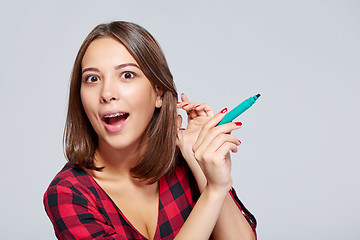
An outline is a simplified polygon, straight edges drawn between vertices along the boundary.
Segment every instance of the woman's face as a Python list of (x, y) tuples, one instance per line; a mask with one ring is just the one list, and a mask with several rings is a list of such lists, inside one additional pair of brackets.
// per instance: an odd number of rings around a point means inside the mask
[(89, 46), (84, 55), (82, 62), (81, 100), (87, 116), (99, 138), (99, 147), (104, 144), (116, 149), (137, 148), (141, 137), (149, 123), (154, 113), (155, 107), (161, 107), (161, 103), (159, 102), (161, 91), (156, 90), (144, 74), (135, 60), (123, 45), (110, 37), (94, 40)]

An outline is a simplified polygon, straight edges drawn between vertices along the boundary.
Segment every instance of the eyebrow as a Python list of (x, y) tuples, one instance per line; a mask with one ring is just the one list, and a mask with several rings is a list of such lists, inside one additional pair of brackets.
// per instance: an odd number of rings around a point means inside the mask
[[(126, 64), (121, 64), (114, 67), (115, 71), (116, 70), (129, 66), (132, 66), (137, 68), (139, 69), (141, 68), (137, 65), (133, 63), (124, 63)], [(100, 71), (99, 69), (90, 67), (91, 68), (86, 68), (82, 70), (82, 74), (87, 71), (101, 72)]]
[(98, 70), (100, 69), (94, 68), (86, 68), (82, 70), (82, 74), (87, 71), (101, 72)]
[(126, 64), (121, 64), (115, 67), (115, 70), (117, 70), (121, 68), (127, 67), (128, 66), (132, 66), (138, 68), (139, 69), (141, 68), (137, 65), (133, 63), (124, 63)]

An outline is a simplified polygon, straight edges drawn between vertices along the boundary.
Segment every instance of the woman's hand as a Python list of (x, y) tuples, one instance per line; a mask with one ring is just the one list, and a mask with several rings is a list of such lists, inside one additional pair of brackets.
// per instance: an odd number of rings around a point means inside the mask
[(216, 126), (226, 114), (227, 109), (225, 109), (217, 114), (206, 123), (204, 124), (194, 145), (193, 148), (194, 155), (200, 166), (207, 180), (207, 187), (217, 190), (228, 192), (232, 188), (231, 170), (231, 161), (229, 151), (237, 152), (237, 146), (239, 146), (241, 142), (234, 136), (230, 135), (231, 131), (238, 129), (241, 125), (241, 123), (237, 123), (231, 122), (220, 126)]
[(188, 218), (175, 239), (208, 239), (212, 233), (214, 239), (232, 239), (236, 236), (240, 236), (241, 239), (253, 239), (254, 235), (248, 223), (238, 208), (228, 192), (232, 187), (230, 151), (237, 152), (237, 147), (241, 142), (229, 133), (241, 127), (241, 123), (229, 123), (218, 126), (216, 126), (226, 114), (227, 109), (223, 110), (197, 128), (197, 138), (192, 148), (192, 154), (194, 159), (191, 161), (186, 160), (188, 163), (198, 183), (201, 194), (196, 204)]
[[(186, 129), (181, 129), (182, 117), (178, 116), (178, 124), (177, 145), (193, 173), (197, 181), (201, 193), (207, 185), (213, 186), (226, 185), (225, 189), (230, 189), (232, 184), (230, 173), (231, 169), (231, 161), (229, 151), (237, 152), (237, 147), (241, 142), (229, 133), (232, 131), (241, 127), (241, 123), (230, 123), (215, 127), (227, 113), (223, 111), (214, 116), (214, 111), (209, 105), (190, 102), (186, 95), (182, 93), (181, 98), (182, 102), (178, 103), (178, 108), (184, 109), (187, 113), (188, 117), (188, 123)], [(220, 184), (219, 180), (224, 182)]]
[(180, 115), (178, 117), (178, 124), (177, 145), (181, 151), (186, 161), (190, 161), (195, 160), (192, 149), (199, 135), (200, 131), (204, 124), (210, 120), (214, 115), (214, 111), (210, 106), (206, 104), (202, 104), (191, 102), (189, 100), (185, 94), (181, 94), (181, 99), (182, 101), (178, 103), (177, 108), (185, 110), (188, 116), (188, 123), (186, 129), (181, 129), (182, 119)]

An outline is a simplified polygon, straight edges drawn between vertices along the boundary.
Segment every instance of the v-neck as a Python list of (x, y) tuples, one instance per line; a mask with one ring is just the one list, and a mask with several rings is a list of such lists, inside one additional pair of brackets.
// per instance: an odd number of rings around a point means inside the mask
[[(104, 193), (111, 202), (116, 209), (117, 211), (129, 226), (140, 236), (145, 240), (148, 240), (148, 238), (147, 238), (137, 229), (136, 228), (125, 215), (108, 194), (100, 185), (89, 173), (84, 170), (84, 171), (89, 177), (93, 183), (95, 185)], [(156, 227), (155, 233), (153, 237), (153, 240), (161, 239), (159, 238), (160, 234), (159, 223), (161, 203), (161, 199), (160, 199), (163, 185), (161, 179), (158, 182), (158, 213)]]
[[(102, 238), (111, 236), (120, 239), (147, 240), (131, 223), (124, 215), (108, 195), (93, 178), (83, 169), (71, 167), (70, 163), (66, 163), (60, 172), (56, 175), (46, 191), (44, 195), (44, 203), (45, 209), (54, 226), (55, 234), (59, 237), (63, 236), (66, 238), (95, 238), (98, 236)], [(154, 236), (154, 240), (169, 240), (175, 238), (190, 214), (200, 194), (196, 186), (196, 181), (190, 170), (184, 162), (175, 167), (175, 169), (159, 179), (159, 205), (156, 230)], [(237, 206), (251, 226), (255, 234), (256, 220), (253, 216), (244, 206), (238, 198), (233, 188), (230, 193)]]

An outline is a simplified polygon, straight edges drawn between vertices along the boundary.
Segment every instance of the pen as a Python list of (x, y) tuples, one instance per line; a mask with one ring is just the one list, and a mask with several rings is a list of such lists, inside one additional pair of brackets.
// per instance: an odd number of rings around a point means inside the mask
[(226, 114), (222, 120), (221, 120), (217, 126), (233, 121), (233, 120), (244, 112), (252, 106), (261, 95), (259, 94), (256, 95), (245, 100), (237, 106), (232, 110)]

